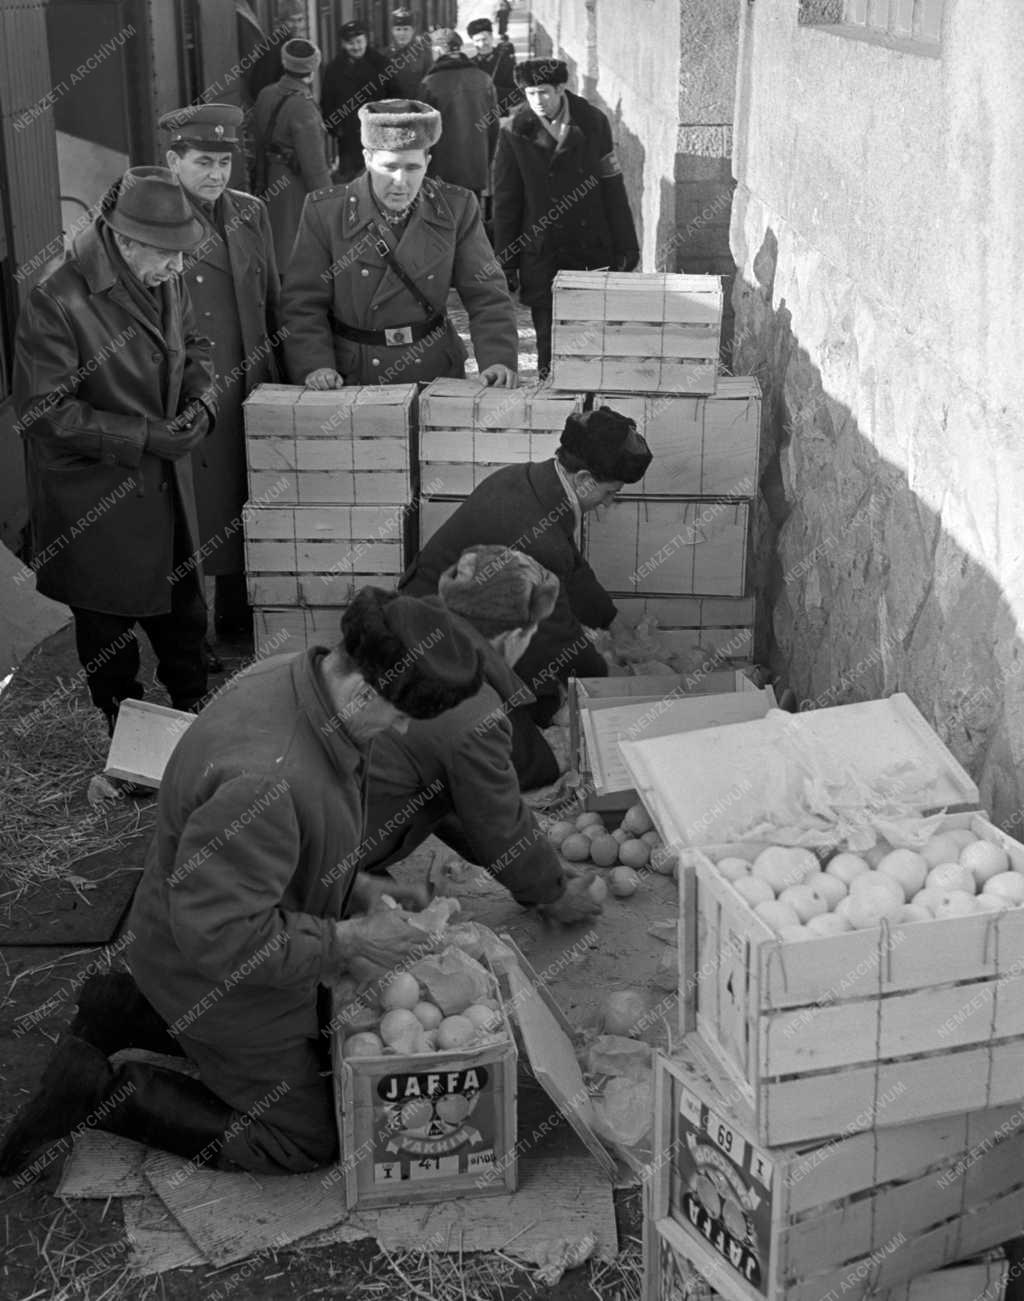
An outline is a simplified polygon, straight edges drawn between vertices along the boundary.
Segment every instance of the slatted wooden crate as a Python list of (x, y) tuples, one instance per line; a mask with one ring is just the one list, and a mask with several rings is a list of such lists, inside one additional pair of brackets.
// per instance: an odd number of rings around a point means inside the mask
[(675, 653), (690, 657), (696, 668), (706, 656), (725, 664), (752, 660), (754, 651), (755, 601), (753, 597), (642, 597), (621, 593), (611, 593), (623, 621), (633, 627), (646, 617), (657, 621), (656, 639), (663, 640)]
[(250, 498), (297, 504), (363, 504), (407, 502), (412, 494), (412, 441), (417, 385), (353, 387), (319, 393), (299, 386), (261, 385), (245, 400), (244, 411)]
[(468, 495), (482, 480), (502, 466), (552, 458), (568, 416), (582, 409), (583, 395), (556, 394), (545, 388), (495, 389), (473, 380), (436, 379), (422, 393), (419, 406), (420, 490), (423, 496)]
[(747, 500), (684, 497), (667, 498), (620, 496), (600, 511), (583, 516), (584, 554), (607, 591), (636, 595), (691, 595), (738, 597), (745, 595), (750, 506)]
[(884, 1130), (847, 1134), (827, 1144), (763, 1148), (757, 1137), (750, 1111), (696, 1037), (689, 1036), (676, 1058), (656, 1058), (654, 1151), (663, 1154), (652, 1175), (652, 1220), (659, 1236), (693, 1265), (726, 1301), (861, 1301), (865, 1298), (956, 1297), (956, 1301), (1002, 1295), (998, 1263), (958, 1275), (965, 1291), (947, 1290), (946, 1280), (923, 1293), (910, 1281), (948, 1265), (993, 1248), (1019, 1232), (1021, 1198), (1024, 1193), (1024, 1125), (1016, 1107), (967, 1112)]
[(367, 584), (390, 587), (403, 571), (405, 554), (404, 535), (406, 506), (352, 505), (348, 506), (302, 506), (246, 507), (243, 514), (248, 595), (252, 606), (336, 606), (346, 604), (355, 590)]
[(259, 657), (303, 651), (314, 645), (335, 646), (341, 638), (340, 622), (345, 606), (279, 607), (262, 607), (253, 609), (254, 635), (254, 653)]
[(560, 271), (554, 280), (551, 382), (555, 389), (635, 393), (713, 394), (716, 390), (723, 298), (719, 277), (660, 273), (642, 274)]
[(671, 392), (647, 396), (597, 393), (594, 406), (606, 405), (634, 420), (650, 447), (654, 459), (644, 480), (629, 487), (630, 494), (724, 496), (750, 498), (756, 496), (762, 403), (759, 383), (754, 377), (720, 377), (715, 396), (703, 397), (682, 396)]

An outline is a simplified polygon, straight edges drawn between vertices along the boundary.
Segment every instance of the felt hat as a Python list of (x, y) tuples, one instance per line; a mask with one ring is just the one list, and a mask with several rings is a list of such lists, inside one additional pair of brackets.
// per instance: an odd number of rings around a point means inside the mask
[(339, 30), (339, 39), (343, 41), (351, 40), (361, 36), (368, 36), (368, 29), (364, 22), (357, 20), (350, 20), (342, 25)]
[(194, 148), (226, 152), (239, 148), (240, 142), (236, 131), (243, 121), (243, 111), (235, 105), (216, 103), (208, 103), (176, 109), (164, 114), (158, 120), (159, 127), (170, 133), (170, 146), (183, 145)]
[(485, 32), (493, 32), (493, 25), (490, 19), (486, 18), (478, 18), (471, 21), (467, 26), (467, 35), (471, 38), (477, 34)]
[(104, 197), (101, 214), (107, 226), (122, 235), (165, 251), (189, 251), (204, 237), (204, 228), (195, 216), (186, 194), (171, 171), (160, 166), (142, 166), (128, 169)]
[(558, 577), (531, 557), (519, 551), (496, 545), (479, 545), (463, 552), (458, 561), (440, 576), (437, 592), (447, 608), (470, 622), (483, 636), (491, 638), (502, 632), (531, 626), (548, 617), (555, 607), (560, 586)]
[(341, 618), (343, 648), (367, 683), (398, 710), (414, 719), (432, 719), (478, 692), (483, 680), (483, 663), (480, 649), (474, 644), (471, 635), (437, 605), (413, 597), (366, 586), (358, 591)]
[(297, 76), (310, 76), (315, 72), (321, 61), (321, 52), (315, 44), (302, 38), (293, 38), (283, 45), (281, 51), (281, 59), (284, 70)]
[(365, 104), (358, 111), (362, 145), (369, 150), (375, 149), (397, 151), (420, 149), (428, 150), (439, 140), (442, 132), (441, 116), (438, 110), (423, 102), (405, 99), (391, 99)]
[(560, 450), (579, 463), (573, 468), (586, 468), (598, 481), (634, 483), (643, 478), (653, 458), (647, 443), (639, 433), (634, 421), (606, 406), (587, 412), (569, 415), (560, 438)]
[(412, 26), (414, 21), (412, 12), (407, 8), (401, 7), (394, 10), (391, 16), (391, 21), (392, 27), (399, 26)]
[(514, 70), (515, 80), (520, 87), (535, 87), (543, 85), (559, 86), (568, 83), (568, 69), (564, 60), (535, 58), (526, 60), (517, 64)]
[(449, 53), (455, 53), (462, 49), (462, 37), (454, 29), (442, 28), (437, 28), (430, 33), (431, 44), (436, 49), (442, 49)]

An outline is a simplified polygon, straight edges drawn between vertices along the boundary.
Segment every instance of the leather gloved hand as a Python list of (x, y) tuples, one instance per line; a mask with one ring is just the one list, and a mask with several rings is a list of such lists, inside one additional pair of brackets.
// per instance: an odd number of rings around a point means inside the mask
[(209, 420), (204, 410), (203, 418), (190, 429), (182, 426), (180, 416), (173, 421), (159, 420), (149, 420), (148, 425), (147, 441), (145, 450), (165, 460), (174, 461), (188, 454), (202, 443), (208, 430)]

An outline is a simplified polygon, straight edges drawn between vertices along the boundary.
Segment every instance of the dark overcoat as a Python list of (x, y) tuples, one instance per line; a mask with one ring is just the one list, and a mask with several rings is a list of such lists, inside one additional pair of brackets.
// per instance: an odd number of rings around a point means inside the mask
[(308, 193), (331, 185), (325, 147), (326, 131), (309, 85), (301, 79), (285, 74), (276, 83), (261, 90), (253, 111), (254, 132), (257, 150), (267, 141), (267, 131), (276, 103), (284, 97), (286, 101), (277, 116), (271, 142), (290, 150), (299, 171), (292, 170), (282, 159), (270, 157), (267, 172), (268, 184), (266, 196), (278, 269), (283, 274), (290, 255), (303, 204)]
[(477, 54), (474, 59), (475, 63), (490, 76), (493, 82), (498, 102), (498, 109), (501, 116), (506, 116), (524, 101), (523, 93), (515, 81), (515, 68), (516, 62), (514, 52), (510, 46), (498, 44), (487, 54)]
[(498, 108), (495, 87), (489, 75), (460, 53), (440, 57), (423, 81), (418, 98), (436, 108), (442, 117), (442, 134), (430, 153), (429, 174), (451, 183), (479, 192), (490, 189), (490, 167), (499, 131)]
[(64, 262), (29, 294), (18, 322), (15, 350), (14, 391), (27, 453), (28, 482), (38, 591), (74, 607), (135, 618), (168, 613), (171, 607), (176, 512), (181, 516), (190, 553), (199, 545), (191, 457), (166, 462), (146, 450), (149, 422), (172, 418), (198, 397), (215, 407), (210, 341), (197, 328), (184, 282), (176, 276), (163, 285), (164, 325), (158, 329), (139, 307), (120, 278), (131, 273), (105, 246), (96, 223), (81, 232)]
[(525, 552), (554, 573), (561, 582), (555, 609), (540, 625), (528, 649), (516, 665), (516, 673), (535, 691), (554, 680), (565, 682), (569, 676), (605, 676), (607, 664), (583, 632), (583, 627), (606, 628), (616, 616), (616, 607), (582, 555), (575, 538), (575, 514), (552, 460), (503, 467), (484, 479), (426, 543), (400, 580), (399, 589), (410, 595), (421, 596), (436, 593), (441, 574), (458, 560), (464, 550), (482, 544), (502, 545)]
[(621, 173), (603, 175), (609, 168), (602, 163), (615, 151), (608, 117), (580, 97), (565, 91), (569, 107), (569, 127), (558, 145), (529, 105), (520, 106), (501, 129), (494, 165), (493, 227), (496, 250), (506, 270), (519, 271), (521, 302), (530, 306), (541, 306), (549, 296), (557, 270), (617, 269), (632, 270), (639, 260), (638, 240)]
[(242, 402), (258, 384), (276, 381), (280, 287), (269, 217), (265, 203), (250, 194), (227, 189), (210, 212), (210, 206), (193, 199), (193, 209), (204, 226), (204, 237), (196, 249), (186, 256), (184, 273), (198, 326), (212, 341), (218, 410), (217, 429), (192, 456), (200, 534), (204, 545), (204, 569), (209, 575), (234, 574), (244, 572), (241, 509), (248, 495)]
[(393, 94), (399, 98), (414, 99), (418, 97), (420, 85), (433, 65), (433, 53), (429, 37), (425, 35), (415, 36), (406, 46), (389, 45), (384, 52), (387, 65), (387, 73)]
[(393, 90), (392, 77), (386, 57), (378, 51), (369, 47), (361, 58), (353, 59), (344, 50), (335, 56), (323, 69), (320, 104), (327, 129), (335, 136), (342, 151), (349, 155), (357, 155), (361, 148), (358, 110), (363, 104), (391, 97)]
[[(284, 276), (282, 303), (285, 330), (284, 349), (289, 382), (300, 385), (312, 370), (335, 368), (348, 384), (403, 383), (464, 374), (465, 349), (451, 321), (410, 345), (391, 346), (354, 342), (331, 332), (331, 317), (353, 328), (374, 331), (428, 321), (428, 314), (380, 253), (377, 232), (381, 225), (366, 173), (351, 182), (310, 195), (304, 209), (292, 259)], [(427, 177), (396, 249), (397, 259), (440, 313), (445, 310), (450, 289), (456, 289), (469, 315), (471, 336), (479, 369), (498, 363), (517, 369), (518, 339), (515, 310), (501, 271), (483, 229), (478, 202), (467, 190)]]

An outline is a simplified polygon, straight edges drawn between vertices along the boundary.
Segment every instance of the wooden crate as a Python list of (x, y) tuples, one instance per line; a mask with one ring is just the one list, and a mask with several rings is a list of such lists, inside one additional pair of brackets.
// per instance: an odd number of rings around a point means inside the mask
[(282, 608), (262, 607), (253, 609), (254, 635), (254, 653), (257, 657), (303, 651), (314, 645), (335, 646), (341, 640), (340, 622), (345, 606), (316, 606), (302, 607), (295, 606)]
[[(660, 1235), (683, 1255), (727, 1301), (860, 1301), (868, 1297), (956, 1296), (961, 1301), (980, 1295), (973, 1291), (916, 1293), (905, 1286), (917, 1277), (992, 1248), (1018, 1233), (1024, 1178), (1024, 1128), (1020, 1111), (1010, 1106), (847, 1135), (822, 1146), (798, 1145), (767, 1149), (759, 1143), (750, 1111), (697, 1039), (691, 1035), (676, 1058), (656, 1058), (654, 1151), (664, 1154), (652, 1171), (653, 1220)], [(985, 1272), (998, 1289), (999, 1266)]]
[(269, 504), (369, 504), (407, 501), (412, 496), (412, 444), (417, 385), (353, 387), (319, 393), (299, 386), (259, 385), (244, 403), (250, 500)]
[(421, 549), (439, 527), (451, 517), (465, 499), (464, 497), (425, 497), (420, 499), (418, 507), (419, 531), (419, 545)]
[(406, 505), (291, 506), (255, 507), (248, 503), (243, 512), (248, 597), (252, 606), (337, 606), (347, 604), (355, 590), (367, 584), (390, 588), (403, 571), (405, 558), (404, 530)]
[(639, 595), (651, 594), (738, 597), (745, 595), (750, 502), (735, 499), (678, 497), (667, 498), (620, 496), (600, 511), (583, 516), (584, 554), (607, 591)]
[(755, 602), (754, 597), (644, 597), (612, 591), (611, 595), (624, 622), (634, 628), (644, 618), (657, 620), (657, 638), (664, 641), (674, 654), (686, 657), (696, 670), (704, 665), (705, 673), (718, 664), (747, 663), (754, 658)]
[(554, 389), (635, 393), (714, 394), (716, 387), (722, 315), (722, 286), (719, 277), (660, 273), (642, 274), (560, 271), (554, 280), (551, 384)]
[(634, 420), (649, 446), (654, 458), (647, 474), (639, 484), (629, 486), (630, 494), (754, 497), (757, 489), (761, 414), (761, 389), (754, 377), (720, 377), (715, 395), (706, 397), (683, 396), (673, 393), (644, 396), (597, 393), (594, 406), (606, 405)]
[(552, 458), (568, 416), (583, 409), (583, 395), (556, 394), (545, 388), (498, 389), (482, 385), (477, 380), (436, 379), (423, 391), (419, 402), (420, 491), (422, 496), (467, 495), (485, 478), (503, 466)]

